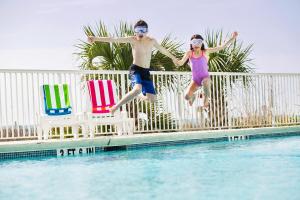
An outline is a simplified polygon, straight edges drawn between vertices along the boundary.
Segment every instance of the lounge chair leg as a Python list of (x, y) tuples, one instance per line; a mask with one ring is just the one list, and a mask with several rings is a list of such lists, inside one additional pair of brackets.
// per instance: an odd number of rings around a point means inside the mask
[(133, 120), (129, 119), (128, 118), (126, 122), (124, 122), (124, 129), (127, 135), (132, 135), (133, 133), (133, 127), (132, 129), (133, 123), (132, 125)]
[(123, 123), (119, 123), (116, 125), (117, 131), (117, 135), (120, 136), (122, 135), (123, 131)]
[(43, 132), (44, 140), (48, 140), (49, 137), (50, 127), (48, 126), (44, 128), (42, 132)]
[(60, 126), (62, 127), (59, 127), (60, 131), (60, 140), (64, 139), (64, 127)]
[(43, 132), (42, 129), (39, 125), (37, 128), (37, 132), (38, 140), (42, 140), (43, 136), (42, 138), (43, 134), (42, 136)]
[(130, 135), (129, 134), (130, 126), (129, 128), (130, 124), (129, 121), (125, 121), (123, 124), (123, 130), (126, 135)]
[(72, 131), (74, 136), (74, 139), (78, 139), (78, 135), (79, 127), (80, 126), (76, 125), (72, 127)]
[(89, 128), (90, 138), (94, 138), (95, 126), (94, 125), (90, 125)]
[(130, 119), (129, 123), (128, 124), (128, 133), (129, 135), (133, 135), (133, 134), (135, 127), (135, 123), (134, 119)]
[(83, 125), (81, 126), (82, 130), (82, 134), (84, 138), (87, 138), (88, 137), (88, 133), (89, 129), (86, 125)]

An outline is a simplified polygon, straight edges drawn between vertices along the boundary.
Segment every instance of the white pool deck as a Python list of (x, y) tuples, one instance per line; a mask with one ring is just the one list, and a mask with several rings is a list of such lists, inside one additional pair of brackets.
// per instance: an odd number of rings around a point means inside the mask
[(237, 129), (215, 130), (193, 131), (162, 133), (140, 134), (129, 135), (119, 136), (101, 136), (94, 138), (65, 139), (61, 140), (57, 139), (53, 139), (41, 141), (34, 140), (28, 141), (18, 141), (0, 142), (0, 153), (17, 152), (37, 151), (42, 150), (52, 150), (65, 148), (88, 147), (106, 147), (125, 146), (139, 144), (156, 144), (154, 143), (181, 141), (198, 140), (215, 139), (233, 136), (259, 136), (270, 137), (286, 135), (300, 135), (300, 126), (271, 127), (255, 128)]

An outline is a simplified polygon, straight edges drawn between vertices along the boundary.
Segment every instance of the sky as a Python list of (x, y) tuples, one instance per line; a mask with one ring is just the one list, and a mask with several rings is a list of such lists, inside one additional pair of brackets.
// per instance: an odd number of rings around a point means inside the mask
[(239, 32), (238, 39), (246, 45), (253, 44), (253, 51), (251, 55), (256, 72), (277, 72), (300, 73), (299, 59), (300, 55), (300, 11), (300, 0), (191, 0), (165, 0), (161, 1), (153, 0), (143, 1), (137, 0), (36, 0), (0, 0), (0, 69), (54, 69), (77, 70), (80, 63), (74, 53), (78, 51), (75, 45), (86, 39), (82, 28), (87, 25), (95, 26), (101, 19), (111, 30), (122, 21), (133, 23), (139, 19), (144, 19), (149, 25), (149, 34), (159, 40), (168, 34), (185, 44), (181, 47), (185, 51), (188, 47), (189, 38), (196, 33), (204, 35), (207, 29), (222, 30), (229, 33), (235, 31)]

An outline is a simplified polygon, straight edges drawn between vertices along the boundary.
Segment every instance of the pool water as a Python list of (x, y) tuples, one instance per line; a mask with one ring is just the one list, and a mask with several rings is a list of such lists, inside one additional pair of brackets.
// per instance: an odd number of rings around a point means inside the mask
[(300, 199), (300, 136), (295, 137), (275, 138), (230, 142), (223, 142), (150, 148), (126, 151), (104, 152), (91, 156), (60, 158), (28, 159), (20, 159), (0, 162), (0, 199), (11, 200), (18, 199), (65, 199), (107, 199), (111, 200), (118, 199), (173, 199), (186, 199), (190, 200), (197, 199), (256, 199), (269, 200)]

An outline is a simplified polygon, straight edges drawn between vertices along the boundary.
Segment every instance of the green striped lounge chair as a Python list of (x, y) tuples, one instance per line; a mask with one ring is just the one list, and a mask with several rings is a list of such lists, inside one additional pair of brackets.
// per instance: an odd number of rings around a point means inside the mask
[(62, 84), (48, 85), (48, 84), (42, 86), (44, 101), (45, 114), (55, 116), (60, 115), (64, 115), (71, 114), (72, 112), (72, 108), (70, 103), (69, 86), (66, 84)]
[(50, 132), (52, 127), (60, 127), (60, 139), (63, 139), (65, 135), (64, 132), (64, 127), (72, 127), (72, 133), (74, 136), (74, 138), (78, 138), (78, 129), (80, 125), (84, 132), (84, 123), (81, 123), (78, 118), (79, 114), (75, 115), (72, 109), (71, 102), (71, 98), (69, 86), (68, 84), (55, 84), (51, 85), (49, 84), (45, 84), (41, 86), (41, 95), (43, 103), (42, 110), (43, 114), (39, 118), (40, 120), (38, 126), (38, 140), (46, 139), (45, 140), (52, 136), (49, 132)]

